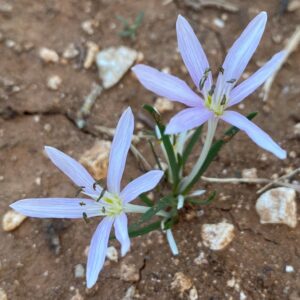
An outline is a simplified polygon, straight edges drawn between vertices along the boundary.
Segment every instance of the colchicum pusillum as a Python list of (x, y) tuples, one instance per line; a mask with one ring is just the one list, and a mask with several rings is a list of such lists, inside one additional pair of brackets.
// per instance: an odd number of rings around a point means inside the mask
[(179, 51), (199, 94), (195, 93), (185, 82), (174, 76), (166, 74), (146, 65), (137, 65), (133, 67), (133, 71), (141, 83), (149, 90), (170, 100), (181, 102), (189, 107), (176, 114), (170, 121), (166, 129), (166, 134), (175, 134), (189, 130), (208, 122), (208, 132), (202, 153), (192, 171), (186, 180), (186, 184), (191, 181), (202, 165), (212, 142), (217, 125), (220, 119), (233, 125), (245, 132), (257, 145), (271, 152), (281, 159), (286, 158), (286, 152), (273, 141), (271, 137), (252, 122), (239, 113), (228, 109), (242, 101), (270, 77), (286, 54), (284, 51), (277, 53), (262, 67), (246, 80), (235, 86), (241, 76), (253, 54), (258, 46), (264, 31), (267, 20), (267, 12), (260, 12), (248, 25), (229, 50), (224, 62), (220, 69), (216, 84), (213, 84), (213, 79), (207, 58), (193, 30), (185, 18), (179, 15), (176, 26)]
[(141, 194), (154, 188), (163, 176), (163, 172), (159, 170), (150, 171), (132, 181), (121, 191), (120, 186), (128, 152), (131, 142), (134, 126), (134, 118), (131, 110), (129, 107), (120, 118), (113, 141), (110, 154), (107, 181), (107, 191), (99, 186), (92, 177), (82, 165), (69, 156), (54, 148), (50, 147), (45, 147), (45, 151), (53, 163), (77, 185), (81, 188), (83, 193), (93, 199), (79, 198), (40, 198), (19, 200), (10, 206), (14, 209), (27, 216), (41, 218), (87, 218), (99, 216), (104, 217), (98, 226), (92, 238), (88, 255), (86, 276), (87, 282), (87, 287), (92, 287), (95, 283), (102, 268), (105, 260), (111, 228), (114, 224), (116, 238), (121, 244), (121, 252), (123, 257), (129, 250), (130, 246), (130, 240), (128, 234), (128, 222), (126, 213), (133, 212), (144, 213), (149, 208), (129, 203)]
[[(244, 131), (257, 145), (282, 159), (286, 158), (286, 152), (267, 134), (251, 121), (255, 114), (251, 114), (245, 117), (237, 112), (230, 110), (232, 106), (239, 103), (258, 88), (275, 70), (286, 54), (282, 51), (274, 55), (266, 64), (244, 81), (237, 84), (260, 41), (268, 18), (266, 12), (260, 12), (249, 24), (230, 49), (221, 68), (215, 85), (213, 82), (212, 73), (205, 54), (196, 36), (188, 22), (182, 16), (178, 16), (177, 27), (178, 47), (184, 62), (197, 89), (196, 93), (182, 80), (144, 65), (135, 65), (133, 70), (140, 82), (148, 89), (163, 97), (182, 103), (189, 107), (175, 115), (167, 126), (164, 125), (158, 112), (150, 105), (143, 106), (152, 116), (156, 125), (153, 134), (147, 136), (158, 170), (149, 171), (131, 182), (123, 189), (120, 188), (121, 180), (134, 129), (134, 119), (130, 107), (123, 113), (117, 126), (110, 153), (107, 180), (107, 189), (100, 186), (81, 164), (62, 152), (52, 147), (45, 147), (45, 151), (54, 164), (78, 186), (83, 194), (91, 198), (40, 198), (19, 200), (11, 205), (13, 209), (27, 216), (42, 218), (88, 218), (99, 216), (103, 217), (92, 238), (88, 255), (86, 279), (89, 288), (95, 284), (104, 263), (112, 226), (114, 226), (116, 239), (120, 242), (122, 257), (128, 252), (130, 247), (130, 236), (142, 235), (154, 230), (163, 229), (172, 252), (176, 256), (179, 252), (171, 229), (179, 220), (179, 212), (186, 202), (196, 205), (206, 204), (214, 199), (214, 191), (206, 200), (198, 199), (207, 192), (202, 189), (191, 191), (223, 146), (235, 136), (239, 130)], [(208, 130), (204, 144), (196, 163), (190, 173), (186, 172), (186, 162), (200, 138), (202, 125), (208, 121)], [(234, 126), (224, 133), (223, 138), (212, 144), (219, 119)], [(141, 217), (132, 230), (129, 226), (126, 213), (140, 213)], [(155, 188), (161, 182), (155, 193), (156, 199), (152, 200), (147, 196), (147, 192)], [(148, 206), (137, 205), (129, 203), (138, 198)], [(154, 143), (160, 144), (164, 158), (161, 159)], [(140, 152), (139, 157), (150, 165)], [(166, 167), (163, 171), (162, 164), (165, 159)], [(165, 173), (164, 180), (160, 181)]]

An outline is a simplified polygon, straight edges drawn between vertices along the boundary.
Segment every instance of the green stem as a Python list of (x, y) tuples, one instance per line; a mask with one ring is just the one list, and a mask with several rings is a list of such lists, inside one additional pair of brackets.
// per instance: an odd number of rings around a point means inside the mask
[(188, 187), (195, 177), (201, 168), (206, 158), (212, 143), (215, 133), (218, 121), (218, 118), (213, 118), (208, 120), (208, 124), (207, 135), (200, 155), (192, 171), (183, 181), (180, 189), (182, 192)]
[[(152, 207), (149, 207), (127, 203), (124, 207), (124, 212), (129, 213), (142, 213), (142, 214), (147, 212)], [(170, 216), (171, 215), (167, 212), (163, 210), (161, 210), (157, 212), (156, 215), (159, 216), (166, 218), (169, 218)]]

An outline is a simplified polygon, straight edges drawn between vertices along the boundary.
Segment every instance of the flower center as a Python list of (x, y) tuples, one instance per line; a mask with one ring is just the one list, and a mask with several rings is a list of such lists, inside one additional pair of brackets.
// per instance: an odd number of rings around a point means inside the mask
[(224, 96), (222, 100), (217, 102), (218, 103), (214, 103), (212, 99), (212, 95), (208, 94), (205, 100), (205, 106), (210, 110), (217, 116), (221, 116), (223, 114), (226, 104), (226, 97)]
[(114, 194), (106, 193), (101, 199), (105, 205), (102, 208), (102, 212), (108, 216), (114, 216), (119, 215), (121, 214), (123, 210), (123, 206), (122, 201), (118, 195)]

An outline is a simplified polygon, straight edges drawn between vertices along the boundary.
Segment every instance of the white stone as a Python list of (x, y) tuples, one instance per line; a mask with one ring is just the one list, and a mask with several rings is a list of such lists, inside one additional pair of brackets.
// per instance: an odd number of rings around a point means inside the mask
[(202, 231), (201, 233), (204, 245), (211, 249), (212, 250), (221, 250), (223, 249), (233, 240), (234, 236), (234, 226), (231, 224), (223, 222), (216, 224), (204, 224), (202, 227)]
[(133, 286), (130, 286), (127, 290), (125, 296), (121, 299), (124, 300), (133, 300), (136, 292), (136, 287), (132, 285)]
[(215, 25), (220, 28), (224, 28), (225, 24), (223, 20), (218, 18), (216, 18), (213, 20), (214, 24)]
[(58, 89), (62, 82), (62, 79), (57, 75), (53, 75), (49, 77), (47, 83), (47, 87), (52, 90), (58, 90)]
[(79, 162), (83, 164), (88, 170), (92, 175), (94, 178), (98, 180), (106, 177), (107, 173), (108, 164), (108, 160), (111, 146), (111, 142), (109, 141), (101, 140), (97, 140), (91, 149), (88, 150), (80, 157)]
[(300, 136), (300, 123), (298, 123), (294, 125), (294, 135), (299, 136)]
[(4, 289), (0, 288), (0, 300), (8, 300), (7, 295)]
[(180, 295), (181, 296), (182, 296), (184, 292), (192, 288), (193, 284), (193, 283), (192, 279), (183, 273), (182, 272), (178, 272), (176, 273), (175, 274), (174, 279), (171, 284), (171, 289), (176, 289), (179, 291)]
[(84, 300), (83, 296), (80, 294), (78, 289), (76, 289), (75, 293), (76, 294), (72, 296), (71, 300)]
[(120, 273), (120, 277), (123, 281), (130, 282), (135, 282), (139, 281), (140, 277), (139, 271), (136, 266), (132, 264), (127, 264), (123, 263), (121, 264)]
[(19, 227), (22, 223), (27, 217), (13, 210), (9, 210), (11, 211), (6, 212), (3, 218), (2, 223), (3, 230), (7, 232), (15, 230), (18, 226)]
[(205, 257), (205, 253), (202, 251), (200, 252), (198, 257), (194, 259), (194, 263), (197, 265), (208, 264), (208, 262), (206, 258)]
[(82, 264), (77, 264), (75, 267), (74, 274), (76, 279), (77, 278), (83, 278), (85, 275), (85, 270)]
[(295, 271), (293, 266), (290, 265), (286, 265), (285, 270), (286, 273), (291, 273)]
[(156, 99), (154, 106), (160, 113), (162, 113), (166, 112), (171, 111), (174, 109), (174, 103), (171, 101), (163, 97), (160, 97)]
[(246, 300), (247, 298), (246, 294), (242, 291), (240, 293), (240, 300)]
[(117, 48), (111, 47), (103, 50), (98, 53), (96, 59), (97, 64), (99, 71), (99, 75), (103, 83), (103, 87), (107, 89), (115, 85), (120, 80), (133, 64), (137, 57), (137, 52), (134, 50), (124, 46), (122, 46)]
[(242, 172), (242, 178), (247, 179), (256, 179), (257, 177), (257, 169), (255, 168), (251, 168), (249, 169), (243, 169)]
[(53, 50), (48, 48), (41, 48), (39, 52), (39, 55), (42, 60), (47, 63), (53, 62), (51, 63), (57, 63), (59, 61), (59, 57), (57, 53)]
[(94, 32), (93, 25), (94, 27), (94, 21), (92, 20), (87, 20), (83, 22), (82, 21), (81, 26), (82, 30), (86, 33), (90, 35), (92, 35)]
[(256, 210), (260, 218), (260, 224), (285, 224), (290, 227), (295, 228), (297, 224), (297, 216), (296, 197), (296, 193), (294, 189), (284, 187), (280, 187), (269, 190), (261, 195), (258, 199), (256, 203)]
[(68, 59), (72, 59), (79, 55), (79, 51), (75, 46), (72, 42), (71, 45), (70, 43), (64, 51), (63, 54), (63, 58)]
[(189, 295), (189, 300), (198, 300), (198, 293), (196, 288), (195, 287), (194, 285), (191, 290), (190, 288)]
[(110, 260), (116, 262), (118, 262), (118, 253), (115, 247), (111, 246), (107, 248), (106, 257)]
[(85, 69), (86, 69), (90, 68), (95, 61), (97, 53), (98, 53), (99, 49), (98, 45), (93, 42), (89, 41), (86, 43), (87, 51), (87, 52), (85, 60), (83, 65)]

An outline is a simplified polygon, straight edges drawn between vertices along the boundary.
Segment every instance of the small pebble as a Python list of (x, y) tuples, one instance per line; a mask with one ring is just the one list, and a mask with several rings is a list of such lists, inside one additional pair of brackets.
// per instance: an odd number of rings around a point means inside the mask
[(118, 253), (115, 247), (111, 246), (107, 248), (106, 257), (110, 260), (116, 262), (118, 262)]
[(4, 231), (9, 232), (14, 230), (19, 227), (22, 223), (27, 217), (13, 210), (9, 210), (11, 211), (6, 212), (3, 218), (2, 222), (2, 226)]
[(99, 49), (98, 45), (93, 42), (89, 41), (86, 43), (87, 51), (87, 52), (85, 60), (83, 65), (85, 69), (89, 69), (95, 61), (97, 53), (98, 53)]
[(171, 101), (163, 97), (160, 97), (156, 99), (154, 106), (160, 113), (169, 112), (167, 111), (172, 111), (174, 108), (174, 102)]
[(133, 285), (131, 286), (127, 289), (125, 296), (121, 299), (124, 300), (133, 300), (135, 296), (136, 292), (136, 287)]
[(300, 123), (298, 123), (294, 125), (294, 135), (298, 137), (300, 137)]
[(4, 289), (0, 288), (0, 300), (8, 300), (7, 295)]
[(76, 289), (75, 293), (76, 294), (72, 296), (71, 300), (84, 300), (83, 296), (80, 295), (82, 294), (80, 294), (78, 289)]
[(87, 20), (83, 22), (82, 21), (81, 26), (82, 30), (86, 33), (90, 35), (92, 35), (94, 32), (93, 25), (94, 27), (94, 21), (92, 20)]
[(243, 169), (242, 172), (242, 178), (247, 179), (257, 179), (257, 169), (255, 168), (252, 168), (248, 169)]
[(47, 87), (52, 90), (58, 90), (58, 89), (62, 82), (62, 79), (57, 75), (53, 75), (49, 77), (47, 83)]
[(122, 263), (121, 265), (120, 272), (120, 276), (121, 280), (128, 282), (135, 282), (139, 281), (140, 277), (139, 271), (136, 266), (132, 264), (128, 264)]
[(183, 273), (181, 272), (176, 272), (173, 280), (171, 284), (171, 289), (177, 289), (179, 292), (181, 297), (184, 293), (184, 292), (192, 288), (193, 284), (193, 283), (192, 279)]
[(70, 43), (64, 51), (63, 54), (63, 58), (68, 59), (72, 59), (79, 55), (79, 51), (75, 46), (72, 42), (71, 45)]
[(294, 189), (283, 187), (271, 189), (261, 195), (258, 199), (256, 203), (256, 210), (260, 218), (260, 224), (285, 224), (294, 229), (297, 225), (297, 214), (296, 197), (296, 193)]
[(47, 63), (53, 62), (51, 63), (57, 63), (59, 61), (59, 57), (57, 53), (53, 50), (48, 48), (41, 48), (39, 52), (39, 55), (42, 60)]
[(198, 293), (196, 288), (195, 287), (194, 285), (191, 290), (189, 292), (189, 300), (198, 300)]
[(83, 164), (88, 170), (94, 178), (98, 180), (106, 177), (107, 173), (108, 164), (108, 160), (110, 151), (111, 143), (110, 141), (102, 140), (97, 140), (94, 144), (92, 148), (84, 152), (84, 154), (80, 157), (79, 162)]
[(44, 125), (44, 130), (49, 133), (52, 129), (52, 128), (51, 124), (47, 123)]
[(99, 71), (99, 75), (102, 80), (103, 86), (106, 90), (107, 89), (115, 85), (120, 80), (133, 64), (137, 58), (138, 53), (134, 50), (124, 46), (115, 48), (113, 47), (101, 50), (97, 55), (96, 60)]
[(83, 278), (85, 275), (85, 270), (82, 264), (77, 264), (75, 267), (74, 274), (76, 279), (77, 278)]
[(285, 270), (286, 273), (291, 273), (295, 271), (293, 266), (290, 265), (286, 265)]
[(225, 24), (223, 20), (218, 18), (216, 18), (213, 20), (214, 24), (215, 25), (220, 28), (224, 28)]
[(216, 224), (204, 224), (202, 227), (202, 231), (201, 233), (204, 245), (208, 247), (212, 250), (221, 250), (231, 243), (234, 237), (234, 226), (231, 224), (223, 222)]

